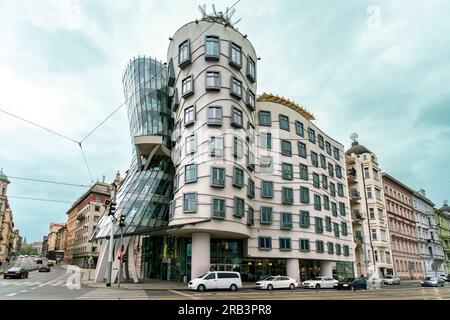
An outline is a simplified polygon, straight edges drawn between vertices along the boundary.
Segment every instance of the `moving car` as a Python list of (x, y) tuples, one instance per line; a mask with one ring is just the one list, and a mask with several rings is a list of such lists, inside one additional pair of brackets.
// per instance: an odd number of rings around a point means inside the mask
[(259, 289), (265, 289), (270, 290), (275, 289), (288, 288), (292, 290), (299, 286), (297, 280), (286, 276), (270, 276), (266, 278), (257, 282), (256, 283), (256, 288)]
[(38, 270), (40, 272), (50, 272), (50, 267), (47, 265), (41, 265)]
[(383, 284), (392, 285), (396, 285), (394, 284), (400, 285), (400, 278), (396, 276), (392, 275), (386, 275), (382, 280)]
[(234, 291), (238, 290), (238, 288), (242, 288), (242, 283), (240, 273), (238, 272), (222, 271), (211, 271), (203, 274), (192, 280), (188, 283), (188, 288), (194, 290), (202, 291), (216, 289), (228, 289)]
[(350, 290), (367, 289), (367, 279), (365, 278), (347, 278), (335, 284), (335, 288), (338, 290)]
[(424, 287), (436, 287), (443, 286), (445, 285), (445, 281), (440, 277), (426, 277), (425, 279), (421, 281), (421, 286)]
[(339, 281), (334, 279), (331, 277), (322, 276), (318, 276), (310, 280), (305, 281), (302, 283), (302, 287), (305, 288), (314, 288), (318, 289), (323, 288), (334, 288), (334, 285), (338, 283)]
[(4, 279), (11, 278), (28, 278), (28, 270), (24, 269), (26, 268), (17, 267), (13, 267), (9, 269), (4, 273)]

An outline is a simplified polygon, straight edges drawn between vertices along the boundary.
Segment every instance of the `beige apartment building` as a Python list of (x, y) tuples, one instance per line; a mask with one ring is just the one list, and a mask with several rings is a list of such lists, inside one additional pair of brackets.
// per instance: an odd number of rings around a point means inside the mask
[(64, 255), (64, 251), (60, 250), (59, 245), (60, 245), (60, 241), (58, 241), (58, 234), (60, 234), (60, 230), (66, 228), (66, 223), (51, 223), (49, 228), (48, 239), (47, 258), (51, 260), (60, 261), (62, 261)]
[(413, 190), (384, 171), (382, 175), (383, 179), (384, 191), (386, 201), (385, 203), (388, 215), (389, 227), (390, 232), (395, 273), (402, 279), (419, 279), (423, 277), (423, 269), (416, 229), (416, 223), (412, 198), (414, 194)]
[(75, 227), (73, 237), (68, 233), (71, 243), (71, 263), (83, 267), (88, 267), (87, 260), (92, 256), (95, 266), (98, 256), (97, 244), (88, 241), (105, 209), (105, 201), (110, 198), (111, 192), (111, 185), (103, 182), (97, 182), (84, 194), (78, 199), (69, 212), (69, 220), (75, 211), (76, 213)]
[(75, 234), (77, 222), (76, 217), (77, 219), (78, 208), (75, 202), (70, 209), (66, 212), (68, 218), (67, 222), (66, 245), (66, 249), (64, 257), (64, 262), (70, 264), (72, 263), (73, 259), (73, 254), (75, 238)]
[(14, 243), (14, 227), (12, 209), (10, 208), (7, 196), (7, 189), (10, 182), (4, 173), (2, 168), (0, 171), (0, 262), (10, 260), (11, 256), (14, 255), (14, 251), (13, 247)]
[(381, 278), (387, 275), (392, 275), (394, 271), (392, 256), (392, 251), (385, 204), (385, 198), (382, 178), (376, 155), (364, 146), (358, 143), (356, 134), (350, 149), (346, 151), (346, 161), (347, 177), (349, 188), (350, 203), (352, 216), (355, 248), (355, 275), (360, 276), (370, 276), (376, 278)]

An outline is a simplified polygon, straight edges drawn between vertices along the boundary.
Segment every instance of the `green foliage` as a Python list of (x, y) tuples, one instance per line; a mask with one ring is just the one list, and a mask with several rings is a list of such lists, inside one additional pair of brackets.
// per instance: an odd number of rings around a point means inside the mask
[(21, 255), (36, 255), (37, 253), (37, 249), (32, 247), (32, 246), (27, 244), (23, 244), (21, 247), (20, 252)]

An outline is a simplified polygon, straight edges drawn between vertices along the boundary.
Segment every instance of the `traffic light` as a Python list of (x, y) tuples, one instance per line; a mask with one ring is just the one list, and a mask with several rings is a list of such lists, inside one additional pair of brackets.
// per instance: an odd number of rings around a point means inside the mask
[(117, 203), (113, 201), (111, 201), (109, 209), (109, 211), (108, 215), (115, 215), (116, 207)]
[(121, 215), (120, 217), (119, 224), (120, 227), (124, 227), (125, 225), (125, 220), (126, 216), (125, 215)]

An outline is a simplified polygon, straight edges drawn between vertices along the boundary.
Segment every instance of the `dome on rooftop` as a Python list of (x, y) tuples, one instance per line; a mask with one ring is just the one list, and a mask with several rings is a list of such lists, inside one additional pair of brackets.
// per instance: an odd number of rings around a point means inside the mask
[(9, 181), (6, 175), (4, 174), (3, 169), (2, 167), (0, 170), (0, 181), (7, 181), (5, 182), (9, 183)]

